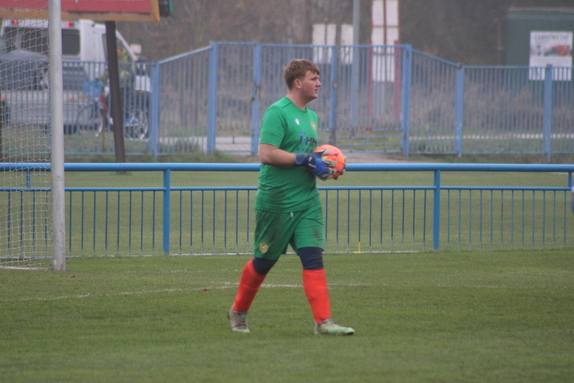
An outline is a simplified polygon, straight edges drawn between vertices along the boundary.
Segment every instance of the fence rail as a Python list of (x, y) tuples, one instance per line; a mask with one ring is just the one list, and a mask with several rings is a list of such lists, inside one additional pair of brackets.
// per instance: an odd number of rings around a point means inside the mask
[[(415, 186), (333, 186), (319, 187), (324, 204), (327, 252), (365, 252), (418, 251), (442, 248), (546, 248), (574, 246), (574, 219), (570, 207), (573, 165), (447, 164), (348, 164), (348, 172), (424, 172), (432, 176), (432, 182)], [(191, 187), (174, 186), (171, 179), (173, 172), (257, 172), (260, 164), (192, 164), (170, 163), (128, 164), (89, 164), (69, 163), (65, 165), (66, 172), (157, 172), (163, 181), (155, 187), (67, 187), (67, 254), (76, 256), (179, 254), (225, 254), (252, 253), (253, 211), (256, 186)], [(564, 175), (563, 186), (522, 185), (518, 186), (467, 186), (445, 185), (442, 175), (457, 172), (508, 172), (559, 173)], [(2, 164), (4, 170), (21, 170), (22, 186), (0, 190), (15, 228), (23, 212), (20, 206), (31, 199), (48, 198), (49, 189), (34, 187), (34, 171), (49, 168), (49, 164)], [(7, 239), (15, 244), (22, 239), (23, 233), (13, 230)], [(39, 227), (33, 235), (44, 236), (43, 223), (38, 221)]]
[[(574, 103), (574, 67), (550, 67), (545, 68), (459, 65), (418, 51), (407, 45), (385, 46), (327, 46), (216, 42), (207, 47), (154, 63), (138, 63), (136, 68), (149, 76), (138, 76), (151, 84), (151, 93), (128, 92), (123, 106), (146, 112), (139, 120), (146, 133), (125, 135), (126, 154), (150, 154), (154, 156), (216, 150), (230, 153), (257, 154), (260, 121), (265, 108), (286, 93), (282, 74), (283, 66), (294, 57), (315, 60), (321, 71), (322, 88), (319, 97), (309, 105), (320, 115), (319, 133), (321, 141), (335, 144), (345, 151), (414, 154), (485, 154), (502, 153), (545, 154), (550, 162), (552, 154), (574, 154), (574, 115), (571, 110)], [(106, 70), (106, 63), (64, 62), (65, 68), (74, 69), (84, 77), (65, 77), (64, 129), (66, 133), (66, 154), (114, 154), (113, 133), (108, 125), (99, 135), (80, 123), (79, 112), (93, 109), (94, 98), (83, 93), (83, 81), (95, 79)], [(33, 139), (43, 143), (49, 154), (49, 98), (46, 90), (29, 90), (5, 103), (2, 151), (5, 155), (21, 151), (22, 132), (22, 124), (37, 125)], [(23, 106), (30, 107), (32, 101), (37, 112), (25, 114), (19, 112)], [(144, 88), (143, 84), (135, 84), (134, 88)]]

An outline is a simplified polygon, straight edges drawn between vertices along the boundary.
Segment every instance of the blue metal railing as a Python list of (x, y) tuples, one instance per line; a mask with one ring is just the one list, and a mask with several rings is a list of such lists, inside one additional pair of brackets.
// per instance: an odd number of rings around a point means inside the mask
[[(573, 165), (450, 164), (348, 164), (348, 172), (422, 172), (432, 176), (432, 181), (415, 186), (320, 186), (326, 224), (327, 252), (350, 252), (415, 251), (443, 248), (509, 248), (574, 247), (574, 220), (570, 211)], [(257, 172), (260, 164), (190, 164), (168, 163), (130, 164), (90, 164), (68, 163), (65, 167), (66, 172), (156, 172), (162, 176), (161, 185), (150, 187), (67, 187), (67, 234), (69, 255), (172, 254), (250, 253), (254, 216), (251, 212), (256, 191), (256, 186), (224, 187), (193, 187), (172, 185), (173, 172)], [(564, 173), (563, 186), (522, 185), (518, 186), (461, 186), (444, 184), (443, 175), (455, 172), (501, 172)], [(9, 202), (11, 215), (15, 217), (21, 209), (17, 204), (25, 199), (25, 193), (45, 193), (50, 189), (33, 187), (33, 172), (49, 169), (49, 164), (2, 164), (4, 170), (20, 170), (24, 179), (21, 187), (0, 189), (0, 196)]]
[[(192, 150), (193, 146), (183, 144), (192, 142), (209, 153), (216, 149), (227, 152), (256, 154), (261, 116), (267, 106), (285, 94), (281, 68), (292, 58), (307, 58), (316, 61), (321, 70), (322, 90), (318, 99), (309, 105), (320, 115), (319, 131), (321, 140), (355, 152), (380, 152), (409, 154), (426, 153), (455, 155), (506, 153), (543, 154), (550, 160), (552, 154), (574, 153), (573, 116), (568, 107), (574, 101), (574, 93), (568, 79), (572, 68), (551, 68), (465, 66), (446, 61), (418, 51), (407, 45), (389, 46), (326, 46), (215, 42), (210, 47), (157, 64), (162, 80), (161, 88), (178, 89), (171, 98), (163, 97), (157, 107), (161, 115), (170, 116), (169, 124), (161, 124), (163, 146), (151, 152), (165, 154)], [(203, 73), (203, 78), (188, 82), (188, 87), (199, 94), (191, 99), (181, 87), (187, 77), (197, 78), (197, 73)], [(353, 60), (359, 60), (358, 76), (353, 70)], [(185, 64), (187, 76), (181, 77), (182, 68), (177, 63)]]
[[(256, 155), (261, 117), (267, 106), (287, 93), (282, 74), (283, 66), (293, 58), (307, 58), (315, 61), (321, 70), (322, 92), (309, 106), (318, 112), (320, 141), (335, 144), (346, 151), (424, 154), (544, 154), (550, 162), (552, 154), (574, 154), (574, 115), (570, 109), (574, 102), (573, 67), (550, 67), (545, 68), (459, 65), (418, 51), (407, 45), (385, 46), (327, 46), (266, 44), (235, 42), (216, 42), (207, 47), (153, 63), (137, 63), (138, 72), (146, 72), (148, 76), (137, 76), (134, 90), (151, 86), (150, 93), (130, 92), (127, 103), (147, 112), (149, 132), (145, 134), (126, 134), (126, 154), (150, 154), (155, 156), (213, 150)], [(84, 126), (82, 116), (95, 100), (83, 94), (81, 77), (65, 80), (64, 129), (66, 133), (66, 154), (114, 154), (113, 133), (106, 129), (99, 135)], [(28, 150), (16, 140), (23, 125), (37, 126), (33, 137), (49, 150), (49, 99), (45, 90), (25, 92), (29, 101), (14, 101), (5, 108), (5, 120), (13, 122), (13, 135), (4, 135), (3, 150), (7, 154)], [(104, 62), (65, 62), (65, 66), (83, 74), (85, 80), (94, 80), (107, 70)]]

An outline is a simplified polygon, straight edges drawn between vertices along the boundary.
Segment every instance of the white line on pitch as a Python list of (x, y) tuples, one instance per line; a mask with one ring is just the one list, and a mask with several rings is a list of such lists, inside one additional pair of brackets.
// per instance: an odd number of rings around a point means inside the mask
[[(180, 288), (153, 290), (129, 291), (125, 291), (113, 293), (91, 293), (72, 295), (68, 295), (56, 297), (32, 297), (16, 299), (0, 299), (0, 302), (19, 301), (50, 301), (70, 299), (80, 299), (94, 297), (108, 297), (130, 295), (138, 295), (164, 293), (195, 291), (203, 292), (213, 290), (236, 289), (238, 283), (224, 282), (223, 285), (213, 286), (198, 287), (184, 289)], [(302, 284), (263, 284), (261, 288), (302, 288)], [(349, 284), (333, 283), (329, 283), (329, 287), (345, 287), (370, 286), (370, 284), (363, 284), (353, 283)]]

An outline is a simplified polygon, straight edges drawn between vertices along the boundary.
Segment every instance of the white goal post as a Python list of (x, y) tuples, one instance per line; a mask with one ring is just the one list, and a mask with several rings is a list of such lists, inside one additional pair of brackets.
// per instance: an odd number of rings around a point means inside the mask
[(60, 29), (61, 21), (61, 7), (60, 0), (49, 0), (49, 40), (50, 44), (49, 63), (50, 91), (51, 101), (50, 105), (51, 119), (51, 126), (58, 128), (51, 131), (51, 170), (52, 192), (53, 229), (52, 268), (61, 271), (66, 270), (65, 245), (65, 187), (64, 164), (63, 97), (62, 53), (62, 37)]
[(3, 19), (0, 46), (0, 161), (2, 168), (0, 179), (0, 268), (24, 268), (66, 270), (65, 245), (65, 198), (62, 81), (61, 0), (38, 0), (36, 4), (27, 1), (27, 6), (35, 10), (27, 11), (26, 18), (45, 24), (46, 4), (49, 17), (47, 36), (44, 28), (29, 27), (24, 34), (17, 31), (18, 19)]

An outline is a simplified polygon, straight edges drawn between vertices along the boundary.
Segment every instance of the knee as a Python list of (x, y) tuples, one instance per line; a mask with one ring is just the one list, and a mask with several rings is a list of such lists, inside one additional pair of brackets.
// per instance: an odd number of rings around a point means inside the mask
[(323, 256), (323, 250), (318, 247), (306, 247), (298, 249), (298, 252), (303, 268), (307, 270), (320, 270), (324, 268), (322, 254)]
[(277, 261), (278, 260), (272, 260), (254, 257), (252, 261), (253, 267), (258, 274), (262, 275), (266, 275), (274, 265)]

